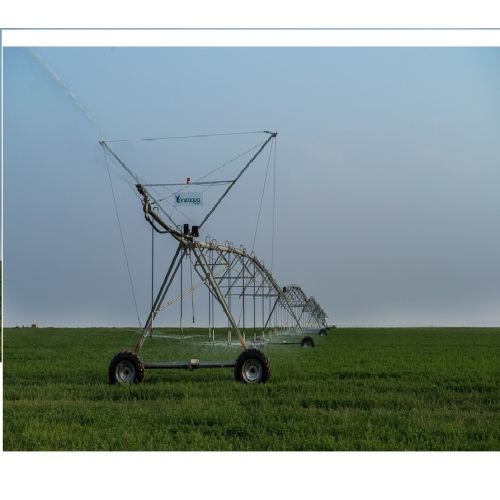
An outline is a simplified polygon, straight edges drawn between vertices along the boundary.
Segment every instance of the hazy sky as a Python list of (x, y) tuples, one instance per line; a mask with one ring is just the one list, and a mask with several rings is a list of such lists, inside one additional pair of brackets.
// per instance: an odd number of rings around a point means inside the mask
[[(334, 325), (500, 325), (500, 48), (298, 47), (268, 48), (126, 48), (45, 48), (3, 47), (3, 122), (4, 144), (3, 198), (4, 324), (10, 326), (37, 323), (44, 326), (137, 326), (137, 321), (105, 159), (99, 139), (123, 139), (266, 130), (277, 131), (275, 236), (273, 272), (280, 285), (297, 283), (320, 303)], [(118, 172), (111, 172), (142, 323), (150, 301), (151, 228), (144, 220), (141, 205)], [(224, 201), (220, 226), (214, 227), (218, 239), (250, 247), (254, 232), (235, 211), (236, 198)], [(157, 266), (165, 268), (176, 245), (161, 242), (165, 257), (157, 257)], [(176, 161), (166, 158), (166, 183), (186, 173), (176, 171)], [(258, 199), (261, 193), (249, 178), (240, 180), (246, 194)], [(260, 242), (264, 256), (270, 251), (265, 236)], [(131, 145), (131, 157), (140, 158), (141, 149)], [(207, 170), (213, 161), (207, 154)]]

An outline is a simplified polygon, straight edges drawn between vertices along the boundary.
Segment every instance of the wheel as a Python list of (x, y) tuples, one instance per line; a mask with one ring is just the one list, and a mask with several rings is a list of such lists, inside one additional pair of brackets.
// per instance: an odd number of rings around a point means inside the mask
[(108, 372), (110, 384), (141, 383), (144, 379), (144, 365), (143, 363), (137, 354), (131, 351), (124, 351), (117, 354), (110, 363)]
[(307, 336), (303, 338), (301, 342), (301, 347), (315, 347), (315, 345), (314, 340), (309, 336)]
[(240, 354), (236, 361), (234, 369), (235, 380), (249, 384), (258, 383), (265, 383), (270, 379), (271, 373), (271, 366), (268, 358), (262, 351), (255, 349), (247, 349)]
[(319, 335), (321, 336), (325, 336), (327, 335), (327, 331), (326, 329), (322, 329), (319, 331)]

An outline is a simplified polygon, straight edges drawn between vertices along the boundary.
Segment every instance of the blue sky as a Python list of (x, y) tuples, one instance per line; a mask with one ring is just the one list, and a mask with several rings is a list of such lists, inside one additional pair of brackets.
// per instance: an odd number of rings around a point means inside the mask
[[(332, 324), (351, 326), (386, 325), (500, 325), (500, 233), (497, 228), (500, 214), (500, 48), (469, 47), (161, 47), (155, 48), (111, 47), (34, 47), (34, 51), (55, 74), (51, 75), (27, 47), (3, 47), (4, 192), (3, 201), (4, 319), (7, 326), (37, 323), (46, 326), (137, 326), (137, 321), (104, 156), (97, 140), (268, 130), (277, 131), (275, 240), (273, 272), (280, 285), (297, 283), (323, 306)], [(141, 207), (120, 175), (112, 173), (142, 323), (150, 301), (150, 229), (142, 216)], [(249, 246), (254, 233), (235, 210), (237, 198), (228, 199), (213, 230), (220, 241), (227, 239)], [(241, 179), (242, 193), (259, 198), (258, 178), (264, 171), (256, 169), (254, 185), (251, 176)], [(255, 253), (269, 259), (269, 234), (264, 232)], [(168, 175), (180, 175), (170, 161)], [(134, 158), (143, 150), (132, 145)], [(172, 247), (160, 241), (168, 256)], [(68, 94), (72, 92), (85, 111)]]

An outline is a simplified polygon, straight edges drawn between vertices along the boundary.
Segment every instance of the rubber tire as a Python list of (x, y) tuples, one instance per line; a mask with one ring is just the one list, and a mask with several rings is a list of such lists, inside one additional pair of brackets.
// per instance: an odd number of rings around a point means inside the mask
[(139, 356), (134, 352), (127, 350), (119, 353), (111, 360), (108, 371), (109, 382), (112, 384), (142, 383), (144, 379), (144, 365)]
[(261, 383), (267, 382), (271, 376), (271, 365), (267, 356), (261, 351), (257, 349), (247, 349), (240, 354), (237, 359), (235, 364), (234, 371), (235, 380), (239, 382), (250, 384)]
[(309, 336), (307, 336), (303, 338), (301, 342), (301, 347), (315, 347), (315, 344), (313, 338)]
[(327, 334), (328, 334), (326, 329), (322, 329), (319, 331), (319, 335), (322, 336), (327, 336)]

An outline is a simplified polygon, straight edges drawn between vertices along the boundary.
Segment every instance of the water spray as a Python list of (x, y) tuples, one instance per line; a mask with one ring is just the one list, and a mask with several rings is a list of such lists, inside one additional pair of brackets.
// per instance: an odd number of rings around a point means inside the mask
[(61, 87), (66, 93), (72, 101), (89, 121), (95, 126), (100, 137), (104, 137), (102, 131), (95, 120), (90, 114), (77, 97), (60, 77), (35, 50), (29, 49), (30, 52), (49, 75), (55, 83)]

